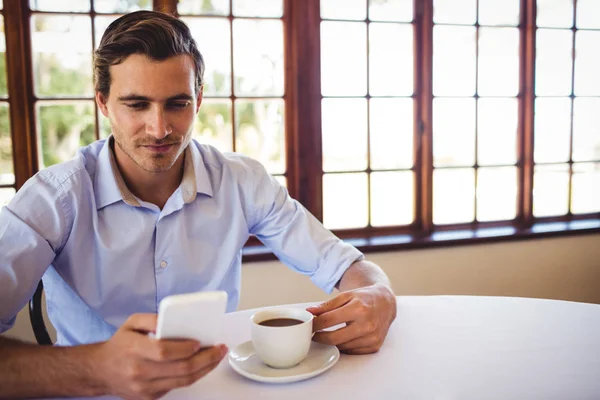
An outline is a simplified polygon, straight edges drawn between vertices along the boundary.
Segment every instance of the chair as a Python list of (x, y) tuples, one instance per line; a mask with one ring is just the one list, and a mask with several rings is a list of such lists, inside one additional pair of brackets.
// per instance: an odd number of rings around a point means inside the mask
[(43, 317), (42, 306), (43, 283), (40, 279), (36, 290), (29, 302), (29, 313), (30, 321), (37, 343), (41, 345), (52, 345), (52, 341), (47, 331)]

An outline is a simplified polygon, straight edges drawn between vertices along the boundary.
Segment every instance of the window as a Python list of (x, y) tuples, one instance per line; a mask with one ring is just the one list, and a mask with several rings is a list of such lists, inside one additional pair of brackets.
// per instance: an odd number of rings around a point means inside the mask
[(453, 2), (446, 0), (435, 0), (433, 4), (433, 168), (433, 223), (437, 225), (489, 221), (514, 220), (517, 215), (517, 148), (519, 73), (519, 33), (520, 9), (518, 0), (496, 1), (485, 0)]
[(547, 217), (600, 212), (600, 80), (597, 73), (600, 68), (600, 60), (595, 49), (600, 38), (600, 3), (592, 0), (578, 0), (575, 6), (572, 0), (538, 0), (535, 99), (535, 132), (533, 198), (533, 213), (535, 217)]
[(320, 0), (321, 25), (321, 112), (322, 118), (323, 218), (325, 226), (331, 229), (342, 229), (410, 225), (414, 220), (413, 98), (414, 90), (413, 8), (411, 0), (377, 1), (352, 1)]
[(8, 91), (6, 61), (6, 47), (3, 6), (3, 2), (0, 0), (0, 209), (9, 202), (15, 193), (15, 180), (13, 160), (13, 151), (10, 120), (10, 99), (8, 96)]
[[(95, 0), (31, 0), (27, 2), (5, 2), (3, 14), (22, 34), (7, 36), (8, 76), (0, 59), (0, 194), (7, 200), (36, 170), (71, 157), (79, 146), (107, 136), (111, 129), (94, 104), (91, 74), (91, 54), (107, 24), (126, 11), (155, 8), (176, 14), (190, 26), (206, 62), (204, 98), (194, 129), (194, 137), (223, 151), (237, 151), (258, 159), (304, 205), (340, 237), (354, 240), (364, 249), (383, 249), (439, 243), (600, 231), (600, 79), (596, 73), (600, 66), (593, 47), (600, 39), (600, 4), (595, 0)], [(25, 57), (10, 57), (12, 51)]]
[(39, 169), (73, 158), (79, 147), (84, 146), (98, 139), (107, 137), (110, 132), (109, 122), (98, 111), (95, 103), (92, 79), (92, 55), (108, 25), (120, 15), (135, 10), (152, 8), (152, 0), (30, 0), (30, 23), (34, 97)]
[(190, 28), (204, 58), (206, 65), (203, 100), (194, 129), (194, 137), (203, 143), (214, 145), (222, 151), (237, 151), (259, 160), (281, 183), (286, 184), (284, 58), (283, 0), (260, 1), (246, 0), (207, 1), (185, 0), (178, 3), (177, 12)]

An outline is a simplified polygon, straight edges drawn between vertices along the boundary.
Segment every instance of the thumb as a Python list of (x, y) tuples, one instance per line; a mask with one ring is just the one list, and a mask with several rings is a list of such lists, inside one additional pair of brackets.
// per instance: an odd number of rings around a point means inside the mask
[(341, 307), (348, 303), (351, 300), (352, 296), (350, 292), (344, 292), (333, 298), (316, 306), (310, 307), (306, 309), (309, 312), (316, 316), (317, 316)]
[(157, 322), (157, 315), (148, 313), (140, 313), (131, 315), (123, 324), (123, 328), (128, 330), (142, 332), (144, 333), (153, 332), (156, 330)]

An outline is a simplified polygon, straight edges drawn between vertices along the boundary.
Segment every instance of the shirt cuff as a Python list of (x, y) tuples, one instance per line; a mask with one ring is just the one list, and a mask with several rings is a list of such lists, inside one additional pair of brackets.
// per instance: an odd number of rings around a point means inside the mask
[(311, 277), (314, 284), (319, 287), (328, 294), (331, 294), (335, 288), (335, 286), (340, 280), (348, 268), (355, 262), (365, 259), (364, 254), (351, 245), (340, 241), (337, 245), (328, 252), (322, 264)]
[(0, 321), (0, 334), (1, 334), (11, 329), (14, 325), (16, 320), (16, 316), (11, 319), (7, 321)]

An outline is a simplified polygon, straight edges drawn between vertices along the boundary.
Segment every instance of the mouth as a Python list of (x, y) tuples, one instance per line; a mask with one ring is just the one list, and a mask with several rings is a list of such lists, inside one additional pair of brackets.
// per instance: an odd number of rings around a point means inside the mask
[(159, 153), (164, 153), (169, 151), (177, 145), (175, 144), (167, 144), (163, 145), (144, 145), (143, 147), (147, 149), (152, 152)]

